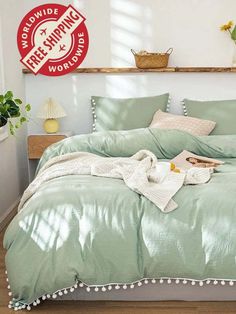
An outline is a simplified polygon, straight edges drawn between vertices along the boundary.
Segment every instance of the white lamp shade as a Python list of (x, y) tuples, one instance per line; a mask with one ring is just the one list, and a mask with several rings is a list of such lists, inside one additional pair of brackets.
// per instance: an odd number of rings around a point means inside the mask
[(49, 98), (41, 107), (38, 112), (37, 117), (43, 119), (54, 119), (61, 118), (66, 116), (66, 113), (62, 106), (54, 101), (52, 98)]

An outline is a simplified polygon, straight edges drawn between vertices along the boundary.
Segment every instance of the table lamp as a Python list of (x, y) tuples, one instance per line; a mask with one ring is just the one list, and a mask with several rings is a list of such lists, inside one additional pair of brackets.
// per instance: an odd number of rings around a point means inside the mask
[(50, 134), (57, 133), (59, 130), (59, 123), (57, 119), (67, 116), (62, 106), (56, 102), (51, 98), (49, 98), (41, 107), (37, 115), (37, 117), (41, 119), (45, 119), (44, 125), (44, 129), (46, 133)]

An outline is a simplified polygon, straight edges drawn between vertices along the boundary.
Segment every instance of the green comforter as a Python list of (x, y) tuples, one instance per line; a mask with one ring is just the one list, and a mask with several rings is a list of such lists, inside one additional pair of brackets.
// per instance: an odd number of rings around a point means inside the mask
[(148, 200), (129, 189), (122, 180), (88, 176), (68, 176), (55, 179), (42, 185), (38, 191), (26, 204), (21, 212), (13, 219), (6, 232), (3, 245), (7, 249), (6, 266), (13, 297), (22, 304), (29, 304), (43, 295), (53, 293), (66, 287), (73, 286), (78, 280), (90, 286), (99, 286), (118, 283), (131, 283), (146, 278), (183, 278), (201, 280), (216, 278), (236, 281), (236, 136), (195, 137), (180, 131), (165, 131), (150, 129), (140, 129), (129, 131), (98, 133), (90, 135), (82, 135), (69, 138), (50, 147), (40, 161), (39, 168), (52, 157), (70, 152), (85, 151), (104, 156), (130, 156), (142, 149), (148, 149), (161, 159), (171, 159), (185, 149), (205, 156), (223, 159), (225, 164), (219, 167), (209, 183), (196, 186), (185, 186), (173, 197), (180, 207), (170, 214), (163, 213)]

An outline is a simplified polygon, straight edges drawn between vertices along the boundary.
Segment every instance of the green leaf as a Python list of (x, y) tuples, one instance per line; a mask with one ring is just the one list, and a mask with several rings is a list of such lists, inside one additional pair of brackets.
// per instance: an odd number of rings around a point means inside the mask
[(6, 100), (14, 98), (13, 97), (13, 92), (12, 91), (8, 91), (5, 95), (6, 96), (4, 96)]
[(236, 26), (235, 26), (231, 34), (231, 38), (234, 40), (236, 40)]
[(19, 107), (13, 100), (9, 99), (7, 100), (6, 100), (5, 104), (11, 105), (10, 106), (10, 108), (14, 108), (17, 109), (15, 108), (19, 109)]
[(31, 109), (31, 105), (29, 104), (28, 103), (25, 107), (25, 108), (28, 113)]
[(3, 103), (4, 99), (4, 96), (2, 95), (0, 95), (0, 103)]
[(24, 117), (21, 117), (20, 120), (21, 125), (22, 124), (28, 120)]
[(19, 105), (22, 104), (22, 103), (21, 99), (14, 99), (14, 102)]
[(14, 135), (14, 126), (10, 120), (9, 122), (9, 126), (10, 134), (13, 135)]

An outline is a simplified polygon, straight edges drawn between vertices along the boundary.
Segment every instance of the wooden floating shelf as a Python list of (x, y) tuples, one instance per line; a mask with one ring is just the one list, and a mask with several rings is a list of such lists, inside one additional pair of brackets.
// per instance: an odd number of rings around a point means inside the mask
[[(132, 73), (164, 73), (162, 72), (171, 73), (204, 73), (236, 73), (236, 67), (232, 68), (233, 67), (172, 67), (153, 69), (141, 69), (133, 67), (126, 67), (122, 68), (78, 68), (71, 73), (106, 73), (111, 74)], [(32, 72), (28, 69), (24, 69), (21, 71), (25, 74), (32, 74)]]

